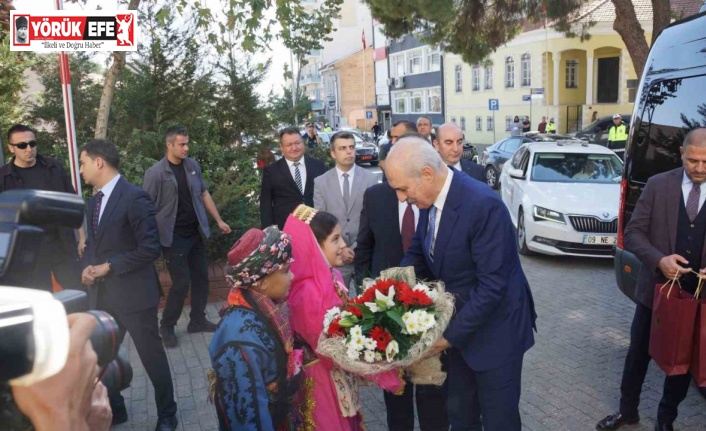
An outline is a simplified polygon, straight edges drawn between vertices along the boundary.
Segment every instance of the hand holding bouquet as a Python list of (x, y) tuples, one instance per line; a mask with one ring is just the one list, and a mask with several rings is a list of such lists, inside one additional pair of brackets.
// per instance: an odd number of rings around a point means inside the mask
[(453, 312), (453, 297), (445, 292), (441, 283), (426, 284), (416, 281), (413, 268), (394, 268), (383, 273), (378, 279), (368, 283), (363, 293), (342, 306), (330, 309), (325, 316), (317, 350), (321, 354), (330, 358), (345, 370), (358, 374), (375, 374), (398, 368), (406, 368), (412, 373), (412, 382), (422, 384), (442, 384), (446, 374), (441, 371), (438, 356), (423, 361), (432, 344), (443, 335)]

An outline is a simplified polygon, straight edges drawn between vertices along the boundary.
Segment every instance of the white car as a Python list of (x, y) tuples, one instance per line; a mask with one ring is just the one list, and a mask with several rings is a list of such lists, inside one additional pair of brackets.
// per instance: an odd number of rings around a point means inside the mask
[(603, 146), (578, 142), (558, 143), (546, 143), (534, 142), (524, 144), (516, 151), (509, 163), (504, 164), (500, 177), (502, 199), (509, 211), (513, 222), (517, 229), (517, 244), (521, 254), (541, 253), (551, 255), (570, 255), (592, 257), (612, 257), (617, 234), (619, 197), (623, 166), (621, 159), (612, 151)]

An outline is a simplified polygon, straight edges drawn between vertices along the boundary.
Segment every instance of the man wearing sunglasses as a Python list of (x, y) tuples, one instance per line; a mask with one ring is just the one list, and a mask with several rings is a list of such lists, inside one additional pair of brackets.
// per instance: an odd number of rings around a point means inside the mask
[[(28, 126), (15, 124), (7, 132), (8, 149), (12, 155), (10, 162), (0, 167), (0, 192), (15, 189), (31, 189), (71, 193), (75, 193), (73, 186), (63, 166), (59, 160), (37, 154), (37, 142), (34, 132)], [(52, 287), (51, 273), (65, 289), (80, 285), (80, 269), (78, 265), (78, 257), (82, 252), (85, 241), (84, 231), (80, 229), (76, 231), (79, 241), (77, 245), (73, 229), (46, 227), (43, 241), (36, 262), (35, 269), (27, 285), (31, 287), (51, 291)]]

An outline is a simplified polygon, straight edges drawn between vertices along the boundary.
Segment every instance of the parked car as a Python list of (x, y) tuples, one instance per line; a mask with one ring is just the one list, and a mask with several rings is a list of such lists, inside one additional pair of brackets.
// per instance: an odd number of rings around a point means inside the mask
[(602, 146), (575, 141), (571, 143), (546, 143), (536, 142), (523, 144), (504, 167), (500, 176), (502, 199), (511, 214), (511, 218), (517, 229), (517, 244), (520, 253), (527, 255), (535, 252), (552, 255), (568, 255), (598, 257), (612, 257), (617, 233), (618, 199), (623, 169), (622, 161), (614, 152)]
[[(614, 125), (613, 121), (612, 116), (599, 117), (592, 123), (581, 131), (569, 133), (569, 135), (588, 142), (605, 146), (608, 147), (608, 137), (609, 129)], [(629, 127), (631, 120), (631, 115), (627, 114), (622, 115), (622, 121)]]
[(522, 144), (530, 142), (547, 142), (570, 141), (575, 141), (575, 139), (567, 135), (551, 134), (541, 134), (537, 132), (527, 132), (525, 135), (506, 138), (486, 148), (480, 157), (479, 164), (484, 167), (484, 174), (486, 182), (492, 189), (498, 189), (500, 185), (498, 178), (505, 162), (511, 158), (515, 152)]
[(618, 286), (628, 297), (633, 298), (637, 278), (642, 265), (635, 255), (624, 249), (624, 230), (629, 221), (644, 187), (650, 177), (681, 166), (680, 147), (687, 132), (695, 127), (706, 127), (706, 115), (703, 96), (706, 85), (706, 42), (704, 30), (706, 26), (706, 10), (698, 14), (673, 23), (662, 31), (652, 45), (638, 89), (625, 155), (625, 171), (622, 179), (619, 203), (620, 207), (617, 244), (615, 254), (614, 267)]

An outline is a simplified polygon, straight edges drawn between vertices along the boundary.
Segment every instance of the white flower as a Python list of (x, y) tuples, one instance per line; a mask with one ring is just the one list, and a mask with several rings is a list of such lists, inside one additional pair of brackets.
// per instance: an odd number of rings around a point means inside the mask
[(367, 337), (364, 337), (364, 342), (366, 350), (371, 351), (375, 351), (377, 345), (376, 341), (371, 338)]
[(350, 330), (350, 332), (351, 338), (356, 338), (363, 337), (361, 325), (354, 325)]
[(362, 351), (365, 347), (365, 342), (364, 337), (354, 337), (352, 336), (349, 344), (349, 348), (353, 348), (358, 352)]
[(389, 289), (387, 297), (380, 291), (376, 289), (376, 303), (379, 301), (387, 307), (385, 308), (391, 308), (395, 306), (394, 298), (395, 294), (394, 286)]
[(339, 315), (340, 311), (339, 307), (334, 307), (332, 308), (326, 312), (324, 319), (324, 331), (327, 332), (330, 325), (333, 320)]
[(365, 362), (371, 363), (375, 361), (375, 353), (372, 351), (368, 350), (364, 352), (364, 358)]
[(421, 332), (421, 326), (419, 320), (419, 315), (414, 311), (410, 311), (405, 313), (402, 317), (403, 322), (404, 322), (406, 327), (404, 332), (412, 335), (417, 334)]
[(385, 352), (387, 361), (390, 362), (392, 361), (397, 353), (399, 353), (399, 347), (397, 342), (393, 340), (388, 345)]
[(438, 291), (435, 289), (423, 284), (418, 284), (414, 286), (413, 290), (418, 291), (423, 291), (432, 299), (435, 303), (438, 297)]
[(375, 313), (381, 310), (376, 303), (372, 302), (365, 302), (364, 305), (366, 305), (371, 311), (371, 312)]
[(383, 358), (382, 353), (378, 352), (376, 352), (374, 353), (375, 357), (376, 362), (377, 361), (381, 361)]
[(356, 360), (359, 359), (359, 352), (355, 349), (353, 345), (352, 344), (348, 346), (347, 353), (347, 357), (352, 360)]

